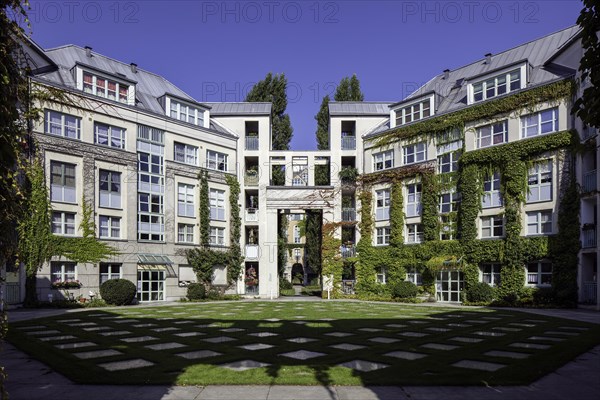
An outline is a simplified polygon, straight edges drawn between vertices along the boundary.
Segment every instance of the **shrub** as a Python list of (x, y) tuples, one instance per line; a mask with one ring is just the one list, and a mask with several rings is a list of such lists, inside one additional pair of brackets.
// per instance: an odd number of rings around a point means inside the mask
[(302, 288), (302, 294), (304, 295), (313, 296), (317, 296), (321, 297), (322, 293), (322, 290), (320, 286), (306, 286)]
[(203, 284), (199, 283), (190, 283), (187, 287), (187, 298), (192, 301), (194, 301), (201, 300), (205, 298), (206, 294), (205, 286)]
[(554, 290), (550, 287), (541, 287), (536, 290), (533, 294), (533, 300), (536, 305), (546, 306), (551, 305), (555, 303), (555, 295)]
[(295, 290), (293, 288), (291, 289), (280, 289), (280, 295), (283, 296), (295, 296), (296, 294)]
[(110, 279), (102, 284), (100, 287), (100, 295), (105, 302), (112, 305), (129, 305), (133, 300), (137, 291), (135, 284), (127, 279)]
[(292, 283), (287, 280), (288, 279), (280, 278), (279, 284), (280, 286), (280, 290), (286, 290), (293, 289), (293, 287)]
[(416, 298), (418, 291), (417, 287), (414, 283), (407, 281), (400, 281), (392, 286), (391, 290), (391, 294), (392, 298), (397, 299), (403, 299)]
[(221, 300), (223, 299), (223, 295), (218, 290), (214, 289), (211, 289), (207, 292), (206, 297), (207, 299), (212, 300)]
[(108, 306), (108, 305), (105, 300), (97, 298), (95, 298), (85, 303), (84, 306), (87, 308), (106, 307)]
[(494, 300), (495, 295), (495, 291), (493, 287), (484, 282), (479, 282), (469, 287), (467, 291), (467, 301), (474, 303), (489, 303)]

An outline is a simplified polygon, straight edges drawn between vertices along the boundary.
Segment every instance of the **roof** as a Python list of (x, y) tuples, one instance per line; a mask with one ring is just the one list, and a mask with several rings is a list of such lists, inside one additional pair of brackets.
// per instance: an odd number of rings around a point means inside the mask
[(364, 116), (373, 115), (377, 116), (382, 115), (389, 115), (390, 111), (389, 106), (393, 102), (365, 102), (350, 101), (346, 102), (329, 102), (329, 112), (330, 116), (344, 116), (357, 115)]
[(211, 107), (211, 115), (218, 115), (222, 116), (235, 115), (270, 115), (272, 104), (268, 102), (226, 102), (228, 103), (221, 102), (215, 103), (205, 102), (204, 104)]

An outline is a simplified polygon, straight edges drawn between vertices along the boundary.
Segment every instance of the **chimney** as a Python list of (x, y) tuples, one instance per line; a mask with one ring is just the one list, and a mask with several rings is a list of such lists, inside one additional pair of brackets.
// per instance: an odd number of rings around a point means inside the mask
[(485, 56), (485, 64), (491, 64), (491, 61), (492, 53), (487, 53)]
[(130, 63), (131, 70), (133, 73), (137, 73), (137, 64), (135, 63)]
[(450, 70), (448, 69), (446, 69), (442, 72), (444, 73), (443, 78), (443, 79), (447, 80), (448, 79), (450, 74)]
[(84, 48), (86, 52), (86, 56), (89, 58), (93, 57), (92, 56), (92, 47), (88, 46), (85, 46)]

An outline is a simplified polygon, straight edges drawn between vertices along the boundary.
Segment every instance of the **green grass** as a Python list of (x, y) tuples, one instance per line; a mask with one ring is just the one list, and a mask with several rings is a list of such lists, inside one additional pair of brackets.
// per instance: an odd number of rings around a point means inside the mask
[[(8, 341), (78, 383), (99, 384), (167, 384), (192, 385), (227, 384), (360, 385), (515, 385), (528, 384), (561, 366), (600, 342), (600, 327), (581, 322), (502, 310), (406, 306), (399, 304), (331, 301), (327, 302), (251, 302), (191, 303), (161, 307), (137, 307), (83, 311), (57, 317), (20, 322), (10, 325)], [(76, 336), (76, 340), (46, 342), (27, 334), (23, 327), (42, 325), (65, 334)], [(138, 358), (154, 362), (155, 366), (114, 372), (108, 372), (96, 364)], [(130, 332), (122, 336), (103, 336), (58, 320), (75, 319)], [(561, 326), (587, 328), (576, 336), (565, 336), (561, 342), (528, 340), (532, 336), (549, 336), (543, 332), (561, 330)], [(506, 364), (504, 368), (491, 372), (453, 367), (459, 360), (475, 360)], [(526, 320), (541, 320), (529, 327), (497, 337), (478, 336), (474, 331), (492, 331), (494, 327), (515, 327), (509, 323), (522, 323)], [(389, 367), (369, 372), (359, 372), (338, 365), (351, 360), (365, 360), (388, 364)], [(239, 372), (223, 368), (218, 365), (239, 360), (252, 360), (270, 364), (266, 367)], [(114, 349), (124, 354), (94, 359), (82, 360), (72, 354), (97, 349)], [(216, 357), (188, 360), (174, 354), (197, 350), (211, 350), (222, 354)], [(490, 350), (504, 350), (531, 354), (527, 359), (513, 359), (485, 356)], [(327, 355), (306, 360), (296, 360), (279, 354), (298, 350), (319, 352)], [(72, 350), (58, 350), (53, 344), (92, 340), (98, 346)], [(425, 354), (424, 358), (412, 361), (385, 356), (391, 351), (407, 351)], [(187, 347), (156, 351), (144, 347), (160, 342), (178, 342)], [(547, 350), (521, 349), (508, 346), (515, 342), (537, 343), (551, 345)], [(449, 351), (427, 349), (419, 346), (427, 343), (453, 344), (460, 347)], [(274, 346), (268, 349), (252, 351), (242, 349), (237, 346), (262, 342)], [(157, 337), (156, 341), (127, 343), (119, 339), (146, 335)], [(362, 345), (366, 348), (351, 351), (335, 349), (329, 346), (341, 343)], [(485, 339), (479, 343), (460, 343), (449, 340), (457, 336)], [(136, 319), (140, 322), (120, 323), (112, 319), (104, 319), (98, 314)], [(202, 339), (225, 335), (236, 340), (213, 344)], [(376, 343), (369, 340), (376, 337), (388, 337), (402, 340), (389, 344)], [(308, 343), (293, 343), (285, 339), (303, 337), (319, 339)], [(200, 331), (204, 336), (178, 337), (173, 333)], [(429, 333), (424, 337), (403, 337), (402, 332), (416, 332)], [(273, 332), (277, 336), (259, 337), (248, 335), (257, 332)], [(346, 337), (327, 336), (331, 332), (348, 332), (354, 335)], [(156, 332), (150, 329), (176, 327), (178, 331)], [(138, 323), (154, 323), (156, 327), (132, 327)], [(449, 332), (434, 332), (425, 328), (450, 328)], [(464, 327), (448, 327), (449, 322), (471, 325)], [(221, 332), (225, 328), (240, 328), (239, 332)], [(378, 332), (365, 331), (360, 328), (379, 328)], [(407, 327), (387, 327), (388, 324), (401, 324)], [(470, 320), (485, 322), (480, 324), (465, 322)], [(281, 321), (266, 321), (274, 317)], [(184, 321), (194, 321), (186, 324), (177, 324)], [(492, 321), (486, 317), (500, 318)]]

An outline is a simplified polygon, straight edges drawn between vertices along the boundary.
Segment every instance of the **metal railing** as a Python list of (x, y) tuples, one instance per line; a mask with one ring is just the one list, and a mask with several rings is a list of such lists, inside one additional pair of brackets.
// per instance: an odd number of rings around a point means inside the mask
[(245, 139), (245, 150), (258, 150), (259, 148), (259, 140), (258, 136), (246, 136)]
[(588, 303), (595, 304), (597, 301), (597, 283), (592, 281), (588, 282), (584, 282), (583, 284), (582, 297), (582, 302), (584, 303)]
[(582, 241), (582, 247), (585, 248), (591, 248), (596, 247), (597, 241), (596, 228), (591, 228), (593, 229), (586, 229), (582, 231), (583, 240)]
[(21, 302), (20, 293), (20, 283), (6, 283), (4, 287), (4, 297), (6, 304), (12, 305), (13, 304), (18, 304)]
[(588, 193), (597, 190), (597, 178), (596, 169), (583, 173), (583, 178), (582, 187), (584, 192)]
[(356, 209), (354, 208), (342, 208), (342, 221), (347, 222), (351, 222), (356, 221)]
[(340, 251), (343, 259), (344, 258), (355, 257), (356, 255), (356, 249), (354, 245), (343, 245), (340, 247)]
[(341, 149), (344, 150), (355, 150), (356, 148), (356, 137), (352, 136), (343, 136), (341, 139)]
[(248, 222), (258, 222), (258, 210), (255, 208), (247, 208), (245, 211), (245, 221)]
[(245, 172), (244, 181), (245, 185), (248, 186), (258, 186), (259, 181), (258, 172), (256, 171), (250, 170)]
[(354, 294), (354, 290), (355, 280), (342, 280), (342, 290), (344, 294)]

